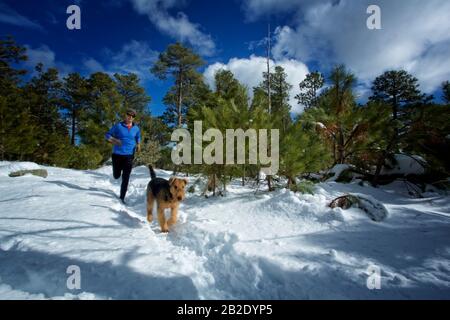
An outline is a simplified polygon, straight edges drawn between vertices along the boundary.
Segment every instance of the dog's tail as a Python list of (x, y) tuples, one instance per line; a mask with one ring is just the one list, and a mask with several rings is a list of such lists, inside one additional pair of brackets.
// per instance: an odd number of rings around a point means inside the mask
[(150, 175), (152, 180), (156, 178), (156, 175), (152, 166), (153, 165), (148, 165), (148, 167), (150, 171)]

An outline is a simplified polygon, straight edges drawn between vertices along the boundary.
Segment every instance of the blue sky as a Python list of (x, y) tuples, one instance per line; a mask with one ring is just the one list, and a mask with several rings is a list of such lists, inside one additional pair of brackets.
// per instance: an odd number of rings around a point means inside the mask
[[(0, 0), (0, 35), (12, 34), (20, 44), (28, 47), (30, 60), (27, 64), (28, 69), (41, 60), (46, 66), (55, 66), (64, 74), (74, 71), (87, 75), (94, 71), (117, 72), (137, 72), (153, 101), (150, 106), (153, 115), (160, 115), (164, 109), (161, 100), (170, 84), (153, 78), (149, 71), (152, 63), (169, 44), (179, 40), (192, 47), (199, 52), (207, 63), (203, 70), (207, 84), (212, 84), (213, 72), (221, 68), (232, 70), (238, 79), (250, 88), (258, 83), (265, 68), (265, 47), (258, 44), (266, 35), (269, 20), (274, 34), (272, 55), (273, 65), (278, 64), (284, 67), (294, 88), (291, 96), (294, 112), (300, 112), (301, 108), (295, 104), (293, 97), (297, 92), (298, 84), (309, 71), (319, 69), (326, 74), (335, 63), (344, 63), (355, 73), (359, 80), (357, 92), (362, 101), (369, 95), (370, 82), (385, 70), (403, 68), (419, 78), (422, 90), (440, 97), (439, 86), (441, 82), (450, 79), (450, 25), (448, 17), (450, 12), (450, 0), (383, 0), (377, 1), (355, 0), (185, 0), (100, 0), (96, 1), (80, 0)], [(70, 31), (66, 27), (66, 8), (72, 4), (80, 5), (82, 29)], [(377, 4), (381, 8), (382, 30), (368, 30), (366, 26), (368, 4)]]

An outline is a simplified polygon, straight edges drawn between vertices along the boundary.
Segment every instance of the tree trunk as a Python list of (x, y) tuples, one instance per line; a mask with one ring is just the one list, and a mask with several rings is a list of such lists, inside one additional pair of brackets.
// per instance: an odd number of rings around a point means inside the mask
[(294, 178), (290, 176), (288, 176), (288, 181), (287, 186), (290, 191), (291, 187), (296, 185), (296, 183), (295, 178)]
[(376, 169), (373, 180), (372, 185), (376, 187), (378, 184), (380, 174), (383, 167), (386, 159), (394, 144), (397, 139), (397, 134), (395, 134), (393, 138), (391, 140), (386, 149), (386, 150), (383, 151), (377, 163)]
[[(397, 95), (394, 95), (393, 100), (393, 117), (394, 121), (398, 119), (398, 99)], [(398, 137), (399, 133), (398, 127), (396, 125), (395, 127), (395, 136)]]
[(180, 69), (178, 79), (178, 94), (177, 109), (178, 123), (178, 127), (181, 128), (182, 126), (182, 87), (183, 89), (182, 80), (182, 72)]
[(72, 111), (72, 128), (71, 145), (74, 146), (75, 144), (76, 127), (76, 114), (74, 108)]
[(376, 170), (374, 176), (372, 184), (375, 188), (376, 187), (378, 186), (379, 178), (380, 172), (381, 174), (381, 169), (383, 168), (386, 157), (385, 152), (383, 152), (381, 156), (379, 158), (376, 166)]
[(226, 182), (224, 178), (223, 183), (223, 193), (222, 191), (221, 195), (224, 196), (224, 194), (226, 191)]
[(267, 57), (267, 65), (268, 83), (268, 110), (270, 115), (271, 113), (271, 107), (272, 109), (271, 102), (271, 85), (270, 66), (270, 45), (271, 47), (270, 40), (270, 24), (268, 27), (268, 38)]
[(274, 190), (272, 186), (272, 178), (271, 176), (267, 176), (268, 186), (268, 191), (270, 192)]
[(0, 114), (0, 121), (1, 127), (0, 142), (0, 160), (5, 160), (5, 129), (4, 123), (3, 116), (4, 115)]
[(340, 164), (344, 163), (345, 155), (344, 134), (343, 136), (342, 128), (340, 128), (339, 130), (338, 147), (337, 145), (338, 151), (338, 163)]
[(336, 149), (336, 142), (334, 138), (333, 141), (333, 150), (332, 148), (333, 153), (334, 165), (337, 164)]

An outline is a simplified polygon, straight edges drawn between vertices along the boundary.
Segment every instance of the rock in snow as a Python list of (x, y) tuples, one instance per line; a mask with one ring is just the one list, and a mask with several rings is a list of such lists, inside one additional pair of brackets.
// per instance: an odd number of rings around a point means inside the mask
[(351, 195), (342, 196), (335, 199), (331, 202), (329, 206), (333, 208), (339, 207), (345, 210), (351, 207), (355, 207), (360, 209), (364, 211), (368, 216), (372, 220), (378, 222), (382, 221), (388, 216), (388, 212), (383, 204), (372, 197), (368, 195), (358, 194), (349, 194)]
[(395, 160), (394, 163), (388, 160), (388, 166), (383, 168), (381, 172), (382, 175), (399, 174), (404, 175), (408, 175), (412, 174), (417, 175), (421, 175), (425, 173), (425, 169), (424, 166), (426, 163), (424, 159), (416, 155), (396, 154), (394, 157)]

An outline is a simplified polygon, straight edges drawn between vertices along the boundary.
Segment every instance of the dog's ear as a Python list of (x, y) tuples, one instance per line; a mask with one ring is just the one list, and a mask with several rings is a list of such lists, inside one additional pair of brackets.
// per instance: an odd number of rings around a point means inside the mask
[(172, 185), (176, 178), (172, 177), (170, 177), (169, 182), (170, 185)]
[(184, 184), (185, 187), (188, 183), (188, 179), (185, 178), (181, 180), (185, 183)]

